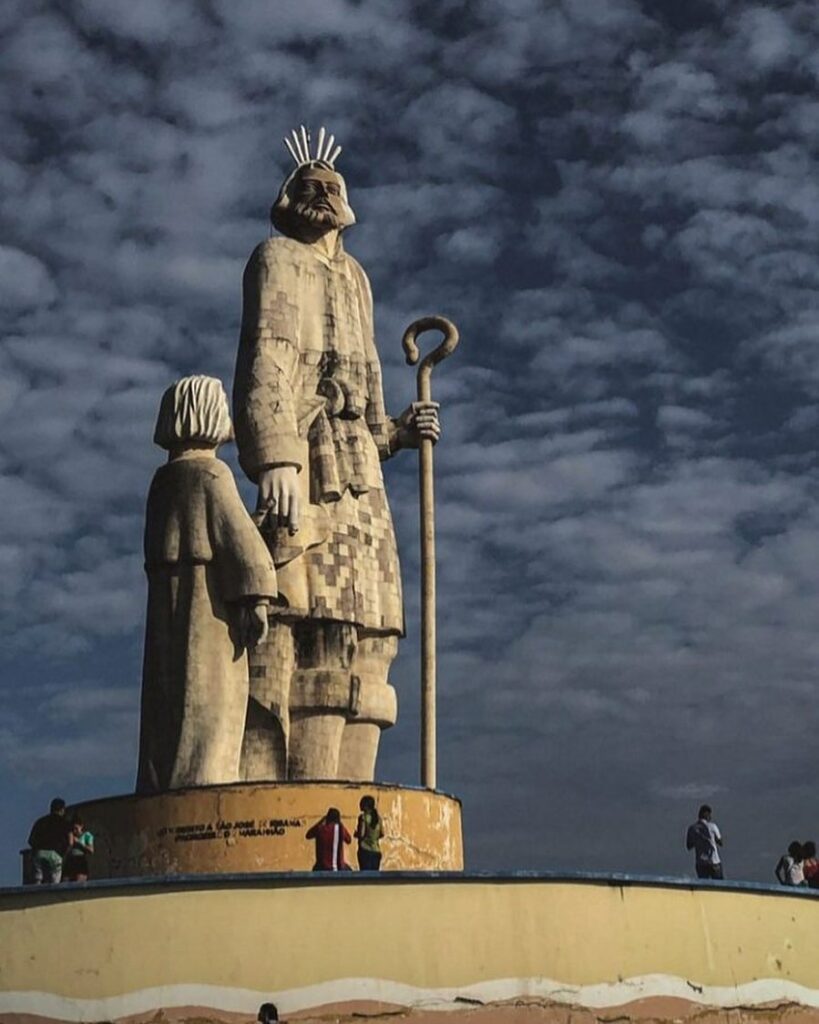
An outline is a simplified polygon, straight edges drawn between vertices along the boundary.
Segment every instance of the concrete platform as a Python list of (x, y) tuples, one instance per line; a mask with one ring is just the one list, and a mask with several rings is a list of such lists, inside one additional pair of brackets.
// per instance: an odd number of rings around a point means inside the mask
[[(348, 830), (354, 832), (362, 794), (373, 794), (385, 826), (382, 867), (386, 870), (460, 870), (464, 866), (460, 801), (450, 796), (430, 790), (373, 783), (306, 782), (220, 785), (147, 796), (128, 795), (85, 802), (69, 809), (69, 813), (79, 812), (96, 839), (91, 875), (96, 879), (194, 874), (311, 870), (315, 844), (305, 839), (304, 832), (332, 806), (338, 807)], [(355, 840), (348, 848), (348, 862), (355, 866)]]

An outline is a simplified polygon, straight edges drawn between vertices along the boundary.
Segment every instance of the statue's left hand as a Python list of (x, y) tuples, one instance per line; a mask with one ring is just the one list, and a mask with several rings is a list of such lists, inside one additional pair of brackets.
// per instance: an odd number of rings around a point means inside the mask
[(265, 468), (259, 475), (259, 485), (257, 507), (253, 517), (258, 526), (271, 513), (277, 514), (278, 526), (287, 526), (292, 537), (299, 530), (300, 499), (297, 478), (299, 468), (291, 464), (281, 464)]
[(440, 422), (438, 413), (439, 403), (431, 401), (427, 402), (416, 401), (406, 409), (396, 421), (396, 448), (418, 448), (422, 439), (432, 440), (433, 444), (439, 440), (441, 432)]
[(247, 602), (240, 605), (237, 624), (239, 644), (243, 647), (249, 649), (256, 647), (265, 641), (268, 635), (267, 601), (257, 601), (255, 602)]

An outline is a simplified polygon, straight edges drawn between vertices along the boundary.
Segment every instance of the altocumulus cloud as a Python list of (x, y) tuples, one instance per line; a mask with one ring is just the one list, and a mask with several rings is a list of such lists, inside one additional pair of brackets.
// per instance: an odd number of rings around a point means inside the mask
[[(294, 123), (327, 124), (346, 147), (341, 161), (360, 222), (347, 242), (373, 278), (389, 408), (399, 411), (413, 395), (413, 376), (402, 363), (399, 334), (412, 316), (439, 310), (458, 320), (464, 344), (434, 379), (446, 430), (437, 454), (440, 541), (441, 784), (465, 798), (471, 865), (685, 870), (682, 830), (699, 800), (711, 799), (727, 835), (728, 873), (765, 878), (783, 840), (811, 834), (818, 642), (816, 399), (819, 383), (816, 235), (819, 224), (817, 30), (810, 2), (656, 4), (645, 0), (484, 0), (261, 3), (83, 0), (3, 5), (0, 296), (5, 319), (0, 364), (0, 604), (3, 635), (0, 754), (8, 810), (3, 873), (10, 880), (27, 821), (56, 790), (75, 798), (130, 788), (135, 748), (144, 590), (140, 547), (142, 500), (158, 455), (149, 442), (159, 392), (180, 372), (232, 377), (243, 261), (266, 232), (266, 214), (286, 167), (279, 139)], [(417, 549), (414, 462), (407, 454), (387, 469), (406, 573), (409, 637), (394, 671), (403, 699), (400, 724), (383, 744), (382, 775), (413, 782), (417, 768)]]

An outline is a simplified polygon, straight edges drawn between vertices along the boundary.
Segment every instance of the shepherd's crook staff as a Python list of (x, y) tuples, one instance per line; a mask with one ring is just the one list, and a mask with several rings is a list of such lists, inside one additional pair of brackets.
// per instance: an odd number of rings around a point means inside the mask
[[(436, 789), (436, 585), (433, 459), (433, 440), (422, 437), (419, 447), (420, 532), (421, 536), (421, 613), (422, 623), (421, 646), (422, 720), (421, 745), (421, 785), (427, 788)], [(418, 362), (419, 354), (416, 339), (420, 334), (434, 329), (444, 333), (444, 340), (421, 361), (417, 375), (417, 397), (419, 402), (431, 402), (431, 373), (434, 366), (452, 353), (459, 341), (458, 330), (452, 322), (441, 316), (428, 316), (413, 322), (405, 331), (402, 342), (408, 364), (413, 365)]]

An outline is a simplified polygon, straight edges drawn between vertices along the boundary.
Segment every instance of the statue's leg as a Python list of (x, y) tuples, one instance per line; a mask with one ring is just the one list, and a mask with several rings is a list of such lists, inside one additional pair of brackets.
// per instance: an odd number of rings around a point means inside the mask
[(337, 777), (341, 739), (351, 702), (351, 670), (356, 644), (355, 627), (347, 623), (321, 619), (305, 619), (297, 623), (294, 630), (296, 646), (296, 666), (290, 690), (290, 729), (288, 753), (288, 779), (333, 779)]
[(398, 641), (395, 635), (376, 635), (360, 629), (352, 669), (353, 699), (342, 737), (338, 771), (338, 779), (373, 781), (377, 752), (382, 730), (394, 724), (397, 717), (397, 704), (395, 690), (388, 682), (388, 672), (397, 652)]
[(249, 651), (250, 693), (241, 755), (240, 778), (247, 781), (282, 780), (287, 779), (287, 748), (289, 728), (289, 691), (295, 663), (293, 624), (271, 616), (268, 637), (265, 643)]

